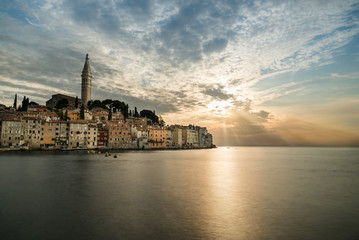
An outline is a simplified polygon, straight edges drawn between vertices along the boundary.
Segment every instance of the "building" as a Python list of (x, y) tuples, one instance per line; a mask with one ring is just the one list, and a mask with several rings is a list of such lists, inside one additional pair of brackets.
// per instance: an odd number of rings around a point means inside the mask
[(97, 124), (94, 122), (88, 122), (88, 130), (87, 134), (86, 147), (89, 149), (98, 147), (97, 146)]
[(137, 148), (142, 149), (147, 149), (149, 148), (149, 144), (148, 139), (149, 133), (146, 127), (142, 126), (136, 126), (137, 134)]
[(175, 148), (181, 148), (183, 145), (182, 128), (180, 126), (176, 125), (172, 126), (170, 126), (170, 128), (173, 132), (172, 137), (173, 144)]
[(55, 131), (56, 129), (55, 140), (55, 148), (57, 149), (61, 149), (68, 148), (69, 142), (69, 125), (67, 121), (56, 121), (56, 126)]
[[(58, 102), (59, 101), (63, 99), (67, 99), (69, 104), (69, 107), (74, 108), (75, 108), (76, 102), (76, 98), (74, 97), (69, 96), (61, 94), (54, 94), (51, 99), (46, 102), (46, 106), (51, 108), (55, 108)], [(81, 100), (82, 99), (78, 99), (79, 104)]]
[(190, 147), (199, 147), (198, 134), (198, 132), (195, 126), (189, 125), (183, 129), (182, 134), (184, 141), (185, 146)]
[(96, 125), (98, 126), (97, 137), (97, 147), (107, 147), (108, 145), (108, 131), (100, 124)]
[(169, 148), (174, 148), (175, 146), (175, 142), (173, 140), (173, 135), (174, 131), (173, 130), (168, 128), (166, 131), (166, 147)]
[(111, 148), (116, 149), (120, 149), (118, 148), (124, 149), (129, 147), (132, 141), (130, 125), (117, 122), (118, 121), (109, 121), (107, 122), (108, 128), (108, 132), (109, 136), (108, 145)]
[(167, 135), (166, 133), (166, 129), (159, 127), (152, 127), (154, 128), (149, 128), (149, 146), (151, 149), (154, 148), (166, 148), (166, 139)]
[(92, 77), (89, 60), (88, 54), (86, 54), (86, 58), (84, 66), (81, 77), (82, 77), (81, 88), (81, 102), (83, 106), (87, 106), (88, 101), (92, 100), (91, 99), (91, 83)]
[(107, 109), (104, 109), (102, 108), (97, 107), (90, 110), (91, 117), (92, 115), (91, 119), (100, 122), (98, 121), (107, 120), (109, 112)]
[(86, 120), (77, 120), (75, 121), (69, 121), (69, 148), (82, 148), (86, 147), (86, 143), (87, 137), (86, 139), (88, 128), (88, 124)]
[(76, 110), (67, 110), (67, 116), (69, 120), (80, 120), (80, 110), (78, 109), (74, 109)]
[(40, 149), (41, 135), (42, 129), (41, 131), (42, 122), (41, 118), (37, 117), (23, 117), (21, 121), (22, 129), (22, 133), (20, 145), (23, 146), (27, 147), (30, 149)]
[(199, 127), (198, 131), (199, 137), (199, 147), (204, 148), (208, 148), (212, 147), (212, 135), (208, 133), (207, 129), (204, 127)]
[(41, 132), (40, 147), (45, 149), (54, 148), (55, 148), (56, 136), (56, 123), (51, 121), (49, 122), (43, 121), (41, 124)]
[(3, 117), (1, 122), (0, 129), (0, 134), (1, 147), (14, 148), (18, 148), (20, 147), (21, 129), (21, 118), (14, 116), (6, 116), (8, 117)]

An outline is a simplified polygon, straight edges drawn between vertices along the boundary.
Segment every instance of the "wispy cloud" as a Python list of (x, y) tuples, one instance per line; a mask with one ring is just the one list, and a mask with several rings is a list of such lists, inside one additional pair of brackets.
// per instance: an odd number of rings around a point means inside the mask
[[(155, 108), (171, 120), (173, 114), (178, 114), (175, 119), (194, 108), (200, 114), (199, 121), (207, 118), (206, 113), (210, 111), (213, 101), (228, 101), (227, 111), (236, 108), (247, 99), (252, 100), (251, 108), (258, 112), (265, 109), (257, 108), (258, 104), (286, 95), (293, 94), (306, 88), (305, 82), (290, 80), (268, 86), (266, 90), (256, 90), (257, 85), (265, 86), (271, 79), (286, 73), (294, 73), (334, 63), (336, 55), (344, 54), (345, 49), (359, 34), (358, 2), (354, 1), (311, 1), (289, 2), (265, 1), (179, 1), (114, 1), (110, 0), (90, 1), (51, 0), (30, 2), (4, 0), (0, 8), (0, 61), (2, 66), (0, 70), (1, 90), (4, 95), (21, 91), (24, 85), (40, 86), (37, 92), (30, 90), (27, 94), (40, 100), (49, 98), (51, 94), (61, 91), (75, 95), (80, 95), (80, 76), (85, 54), (89, 52), (93, 76), (93, 98), (117, 98), (128, 102), (131, 107)], [(10, 105), (10, 99), (3, 96), (0, 100)], [(229, 115), (219, 114), (221, 121)], [(332, 78), (340, 77), (333, 72)]]

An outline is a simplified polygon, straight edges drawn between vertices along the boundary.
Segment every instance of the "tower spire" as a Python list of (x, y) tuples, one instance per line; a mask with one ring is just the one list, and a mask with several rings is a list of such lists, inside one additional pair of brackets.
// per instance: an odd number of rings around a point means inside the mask
[(82, 77), (81, 90), (81, 102), (84, 107), (87, 107), (87, 103), (91, 100), (91, 83), (92, 77), (89, 60), (88, 54), (86, 54), (86, 57), (84, 66), (81, 77)]

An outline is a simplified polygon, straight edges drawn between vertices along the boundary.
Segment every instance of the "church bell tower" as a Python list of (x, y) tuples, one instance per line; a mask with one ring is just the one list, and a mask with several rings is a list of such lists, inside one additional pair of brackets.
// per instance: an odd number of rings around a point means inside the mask
[(91, 71), (90, 67), (88, 54), (86, 54), (86, 58), (84, 66), (81, 77), (82, 77), (81, 88), (81, 102), (84, 107), (87, 107), (87, 103), (91, 100), (91, 82), (92, 78)]

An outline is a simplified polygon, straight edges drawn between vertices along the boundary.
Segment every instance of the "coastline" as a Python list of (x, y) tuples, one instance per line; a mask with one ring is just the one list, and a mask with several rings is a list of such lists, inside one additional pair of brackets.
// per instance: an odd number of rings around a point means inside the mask
[(0, 153), (7, 152), (18, 152), (16, 151), (25, 152), (64, 152), (85, 151), (97, 151), (102, 153), (106, 152), (121, 151), (125, 152), (126, 151), (156, 151), (177, 150), (195, 150), (208, 149), (217, 148), (216, 144), (211, 146), (212, 147), (193, 147), (173, 148), (148, 148), (146, 149), (136, 148), (93, 148), (89, 149), (85, 148), (80, 148), (60, 149), (34, 149), (14, 148), (0, 148)]

